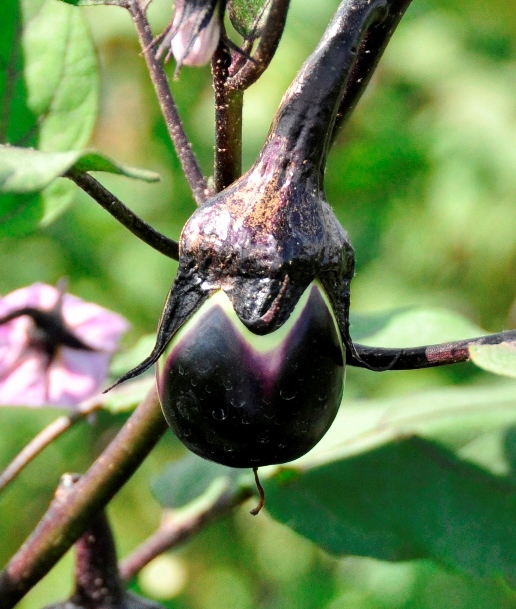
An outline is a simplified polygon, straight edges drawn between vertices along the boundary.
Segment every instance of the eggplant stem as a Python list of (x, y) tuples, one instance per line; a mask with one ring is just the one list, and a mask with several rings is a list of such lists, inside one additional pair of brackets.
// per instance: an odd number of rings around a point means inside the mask
[(259, 494), (259, 501), (257, 506), (250, 511), (250, 515), (256, 516), (261, 510), (264, 506), (265, 502), (265, 493), (258, 476), (258, 468), (253, 466), (253, 472), (257, 489)]

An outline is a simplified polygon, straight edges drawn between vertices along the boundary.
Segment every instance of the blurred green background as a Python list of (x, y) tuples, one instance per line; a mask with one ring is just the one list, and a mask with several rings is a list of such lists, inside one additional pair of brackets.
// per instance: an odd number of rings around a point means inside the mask
[[(489, 331), (516, 328), (516, 4), (512, 0), (414, 0), (392, 41), (369, 88), (330, 156), (326, 177), (327, 195), (356, 249), (357, 273), (352, 285), (352, 310), (359, 313), (422, 305), (442, 306), (458, 311)], [(317, 609), (498, 609), (516, 607), (516, 594), (503, 583), (474, 581), (430, 562), (391, 564), (352, 557), (336, 560), (266, 516), (249, 517), (247, 505), (230, 518), (208, 528), (179, 551), (162, 558), (143, 573), (133, 588), (173, 609)], [(78, 192), (76, 204), (55, 223), (33, 235), (0, 241), (0, 294), (37, 281), (55, 283), (62, 275), (69, 278), (70, 292), (124, 314), (133, 324), (124, 344), (130, 348), (142, 334), (153, 332), (177, 265), (134, 238), (85, 195)], [(165, 131), (128, 14), (112, 6), (84, 8), (98, 49), (101, 74), (100, 115), (91, 145), (118, 161), (158, 171), (163, 178), (159, 184), (142, 183), (103, 174), (99, 179), (155, 228), (176, 239), (194, 205)], [(126, 416), (103, 413), (79, 425), (52, 446), (0, 496), (0, 562), (4, 565), (40, 517), (63, 471), (84, 471), (115, 433)], [(251, 166), (263, 142), (279, 100), (302, 62), (315, 46), (337, 4), (337, 0), (293, 0), (286, 30), (275, 60), (260, 81), (245, 94), (244, 168)], [(126, 555), (159, 525), (160, 508), (149, 492), (149, 481), (171, 459), (184, 453), (178, 442), (169, 433), (109, 508), (121, 556)], [(344, 399), (400, 395), (445, 384), (498, 382), (469, 364), (449, 369), (378, 374), (349, 368)], [(205, 174), (210, 175), (213, 150), (213, 99), (209, 69), (184, 69), (172, 89)], [(0, 442), (0, 465), (5, 465), (23, 444), (56, 415), (56, 411), (30, 411), (0, 408), (0, 428), (13, 430)], [(22, 609), (35, 609), (69, 595), (71, 582), (71, 556), (67, 556), (20, 604)], [(161, 31), (171, 16), (169, 1), (154, 0), (149, 13), (156, 32)]]

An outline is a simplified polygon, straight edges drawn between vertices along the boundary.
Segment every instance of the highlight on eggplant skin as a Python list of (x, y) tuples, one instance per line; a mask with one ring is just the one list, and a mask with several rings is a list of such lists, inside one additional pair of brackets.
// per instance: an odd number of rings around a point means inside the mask
[(263, 336), (251, 332), (238, 318), (229, 299), (223, 290), (216, 291), (177, 332), (170, 343), (167, 358), (162, 358), (158, 371), (158, 389), (165, 418), (179, 439), (193, 452), (202, 457), (228, 466), (247, 468), (287, 462), (302, 456), (318, 443), (332, 424), (340, 405), (344, 385), (345, 357), (339, 330), (330, 302), (320, 282), (315, 279), (303, 293), (287, 321), (276, 331)]

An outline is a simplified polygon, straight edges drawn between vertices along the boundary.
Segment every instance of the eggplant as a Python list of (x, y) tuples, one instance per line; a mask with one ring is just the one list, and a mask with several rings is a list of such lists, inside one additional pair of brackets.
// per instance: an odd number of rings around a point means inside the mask
[(325, 198), (323, 181), (327, 152), (334, 137), (337, 114), (342, 117), (356, 103), (409, 0), (343, 0), (314, 53), (306, 60), (282, 101), (260, 155), (251, 169), (230, 186), (209, 199), (190, 217), (181, 234), (178, 272), (165, 304), (154, 350), (148, 358), (120, 380), (125, 380), (143, 372), (165, 354), (158, 370), (158, 389), (165, 418), (180, 440), (197, 455), (232, 467), (255, 467), (291, 461), (305, 454), (324, 436), (338, 411), (343, 391), (346, 351), (360, 361), (349, 334), (350, 283), (354, 273), (354, 252), (348, 237)]

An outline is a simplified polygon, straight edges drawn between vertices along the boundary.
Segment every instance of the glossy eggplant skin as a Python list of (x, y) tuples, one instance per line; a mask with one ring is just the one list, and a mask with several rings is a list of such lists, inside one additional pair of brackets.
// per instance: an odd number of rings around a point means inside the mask
[(168, 423), (180, 440), (192, 451), (202, 457), (232, 467), (255, 467), (291, 461), (308, 452), (324, 435), (334, 420), (340, 404), (344, 382), (345, 357), (338, 327), (327, 298), (319, 282), (315, 281), (305, 291), (289, 319), (279, 330), (265, 336), (257, 336), (245, 327), (235, 313), (228, 298), (221, 290), (208, 300), (174, 337), (168, 356), (158, 375), (158, 387), (164, 415)]

